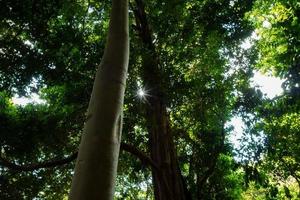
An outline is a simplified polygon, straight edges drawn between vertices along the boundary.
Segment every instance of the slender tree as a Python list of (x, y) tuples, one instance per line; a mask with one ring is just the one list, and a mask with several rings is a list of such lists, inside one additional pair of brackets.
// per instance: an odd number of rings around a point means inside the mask
[(128, 15), (127, 0), (112, 0), (112, 6), (111, 17), (106, 48), (100, 65), (97, 71), (92, 93), (89, 105), (86, 124), (85, 123), (84, 131), (79, 149), (79, 153), (76, 164), (74, 177), (72, 182), (72, 186), (69, 198), (72, 200), (94, 200), (99, 199), (104, 200), (113, 199), (115, 180), (121, 139), (122, 119), (122, 108), (124, 95), (129, 53), (128, 30)]

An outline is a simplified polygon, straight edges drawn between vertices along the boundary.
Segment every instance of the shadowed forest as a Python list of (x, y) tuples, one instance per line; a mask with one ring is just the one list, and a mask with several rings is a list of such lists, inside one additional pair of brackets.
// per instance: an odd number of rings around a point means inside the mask
[[(219, 200), (300, 200), (300, 4), (297, 0), (110, 0), (1, 0), (0, 13), (0, 200)], [(281, 80), (281, 92), (271, 97), (254, 84), (257, 73)]]

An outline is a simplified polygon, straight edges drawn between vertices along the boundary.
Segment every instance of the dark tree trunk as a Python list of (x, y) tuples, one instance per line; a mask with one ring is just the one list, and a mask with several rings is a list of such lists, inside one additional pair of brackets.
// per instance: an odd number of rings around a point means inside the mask
[(155, 47), (152, 41), (152, 34), (148, 24), (144, 8), (144, 3), (140, 0), (136, 0), (136, 9), (134, 9), (136, 20), (137, 30), (140, 37), (146, 50), (143, 55), (142, 78), (146, 87), (149, 88), (149, 94), (147, 97), (147, 104), (145, 117), (147, 121), (147, 126), (149, 134), (149, 140), (151, 159), (156, 163), (160, 170), (153, 169), (152, 172), (155, 200), (182, 200), (189, 199), (187, 193), (177, 160), (177, 156), (170, 127), (169, 118), (164, 100), (164, 94), (161, 73), (159, 69), (159, 58), (155, 50)]
[(169, 122), (169, 117), (166, 110), (166, 106), (164, 102), (163, 93), (160, 86), (161, 79), (159, 75), (157, 59), (152, 55), (147, 55), (143, 57), (143, 79), (147, 87), (151, 88), (147, 99), (148, 103), (146, 110), (146, 114), (147, 126), (149, 134), (149, 138), (150, 154), (153, 161), (159, 166), (159, 170), (152, 170), (152, 174), (154, 187), (155, 200), (181, 200), (186, 199), (185, 197), (183, 183), (181, 177), (181, 173), (179, 168), (174, 144)]

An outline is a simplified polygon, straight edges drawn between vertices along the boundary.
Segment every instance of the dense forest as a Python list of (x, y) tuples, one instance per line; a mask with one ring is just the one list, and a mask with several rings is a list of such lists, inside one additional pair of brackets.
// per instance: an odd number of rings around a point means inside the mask
[[(298, 0), (127, 0), (7, 0), (1, 1), (0, 16), (0, 200), (66, 200), (122, 199), (131, 200), (261, 200), (300, 199), (300, 4)], [(252, 83), (256, 73), (279, 78), (282, 82), (282, 93), (270, 98)], [(240, 139), (232, 140), (237, 124), (231, 123), (234, 118), (242, 119), (244, 125)], [(20, 98), (31, 98), (35, 101), (20, 105), (13, 100)]]

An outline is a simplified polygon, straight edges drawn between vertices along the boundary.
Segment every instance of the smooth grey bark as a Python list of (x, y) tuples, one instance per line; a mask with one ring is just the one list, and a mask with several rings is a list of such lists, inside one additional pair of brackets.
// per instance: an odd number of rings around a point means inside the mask
[(113, 199), (116, 174), (121, 139), (122, 119), (122, 110), (128, 64), (129, 51), (128, 26), (128, 0), (112, 0), (112, 7), (108, 37), (104, 54), (100, 65), (97, 71), (92, 93), (88, 109), (87, 121), (85, 124), (75, 168), (75, 173), (72, 181), (72, 185), (69, 197), (70, 200), (109, 200)]

